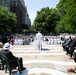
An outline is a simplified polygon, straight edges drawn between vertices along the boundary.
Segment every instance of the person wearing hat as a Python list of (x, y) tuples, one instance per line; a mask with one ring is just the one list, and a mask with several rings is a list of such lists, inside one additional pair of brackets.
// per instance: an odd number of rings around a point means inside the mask
[[(3, 49), (1, 52), (2, 54), (6, 56), (9, 60), (14, 60), (19, 59), (21, 70), (27, 69), (23, 67), (23, 60), (20, 56), (20, 58), (14, 56), (12, 52), (10, 51), (10, 47), (13, 45), (9, 44), (9, 42), (8, 42), (4, 44)], [(14, 63), (11, 63), (13, 67), (17, 66), (18, 64), (16, 60)]]

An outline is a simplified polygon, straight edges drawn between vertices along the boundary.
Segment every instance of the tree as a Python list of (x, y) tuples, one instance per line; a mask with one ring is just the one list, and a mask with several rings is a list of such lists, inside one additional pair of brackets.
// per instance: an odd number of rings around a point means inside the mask
[(34, 30), (37, 31), (39, 30), (44, 33), (48, 33), (55, 32), (55, 30), (56, 24), (59, 19), (59, 15), (57, 10), (52, 8), (51, 9), (48, 7), (44, 8), (41, 9), (41, 10), (37, 12), (37, 15), (34, 22)]
[(17, 27), (17, 22), (16, 15), (10, 12), (11, 13), (9, 13), (7, 8), (3, 7), (0, 6), (0, 32), (2, 33), (6, 33), (15, 32)]
[[(76, 31), (76, 19), (75, 21), (76, 17), (76, 0), (60, 0), (60, 1), (56, 8), (57, 8), (58, 11), (60, 16), (60, 20), (57, 25), (56, 27), (56, 31), (59, 32), (64, 32), (75, 33)], [(62, 31), (62, 29), (63, 29), (63, 30)]]
[(35, 33), (33, 32), (35, 32), (34, 29), (34, 25), (31, 25), (29, 28), (29, 32)]

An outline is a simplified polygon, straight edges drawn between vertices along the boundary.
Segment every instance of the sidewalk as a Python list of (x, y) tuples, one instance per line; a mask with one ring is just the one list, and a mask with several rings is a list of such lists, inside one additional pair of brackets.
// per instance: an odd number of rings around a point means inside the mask
[[(23, 59), (23, 61), (24, 65), (27, 69), (23, 71), (21, 75), (76, 75), (75, 73), (69, 73), (68, 74), (67, 69), (72, 68), (74, 68), (76, 64), (73, 59), (69, 59), (71, 58), (67, 55), (66, 55), (61, 46), (62, 45), (46, 45), (44, 42), (42, 45), (42, 49), (41, 51), (37, 50), (36, 49), (36, 42), (34, 42), (30, 45), (24, 45), (18, 46), (20, 45), (14, 45), (12, 49), (11, 50), (14, 54), (15, 56), (22, 57)], [(5, 73), (5, 71), (1, 71), (0, 69), (0, 74), (3, 75), (9, 75), (9, 73)], [(19, 72), (15, 72), (17, 73), (13, 73), (12, 75), (19, 75)]]

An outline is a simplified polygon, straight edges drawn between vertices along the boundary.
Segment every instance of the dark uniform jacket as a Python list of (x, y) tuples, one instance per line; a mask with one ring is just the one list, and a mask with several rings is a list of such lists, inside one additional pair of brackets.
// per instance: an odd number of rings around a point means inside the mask
[(14, 60), (18, 58), (14, 56), (11, 51), (7, 50), (2, 50), (2, 52), (1, 50), (2, 54), (6, 56), (9, 60)]
[(18, 66), (18, 62), (17, 61), (13, 61), (17, 59), (19, 59), (13, 55), (11, 51), (7, 50), (3, 50), (0, 52), (4, 55), (11, 61), (14, 60), (12, 61), (14, 62), (10, 62), (12, 67), (14, 68)]

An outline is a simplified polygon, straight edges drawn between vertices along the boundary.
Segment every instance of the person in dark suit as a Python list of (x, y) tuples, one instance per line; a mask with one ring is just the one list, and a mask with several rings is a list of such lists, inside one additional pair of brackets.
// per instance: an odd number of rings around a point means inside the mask
[(72, 43), (72, 38), (70, 36), (69, 39), (65, 41), (62, 45), (62, 46), (64, 50), (65, 51), (66, 51), (67, 56), (70, 52), (69, 51), (70, 44)]
[(2, 37), (2, 41), (3, 45), (8, 42), (7, 36), (5, 35), (0, 36)]
[[(23, 67), (23, 60), (20, 56), (20, 58), (14, 56), (12, 52), (11, 53), (10, 48), (12, 45), (7, 42), (7, 43), (4, 44), (3, 49), (2, 51), (1, 51), (3, 55), (4, 55), (10, 60), (12, 60), (19, 59), (21, 70), (27, 69)], [(17, 67), (18, 64), (16, 60), (13, 64), (12, 62), (11, 64), (13, 67)]]
[(70, 51), (69, 49), (70, 53), (70, 55), (71, 59), (76, 46), (76, 38), (72, 38), (73, 41), (71, 42), (70, 47)]

